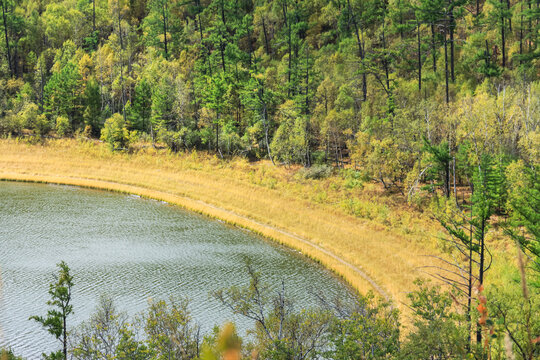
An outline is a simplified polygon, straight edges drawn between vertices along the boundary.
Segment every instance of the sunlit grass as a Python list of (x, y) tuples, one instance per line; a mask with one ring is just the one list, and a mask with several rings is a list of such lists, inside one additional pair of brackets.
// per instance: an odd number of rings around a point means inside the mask
[(362, 294), (375, 289), (362, 275), (361, 270), (380, 287), (381, 292), (390, 296), (399, 308), (413, 286), (414, 278), (425, 276), (418, 268), (430, 264), (435, 260), (424, 255), (441, 253), (435, 236), (440, 229), (427, 215), (409, 208), (399, 196), (385, 194), (377, 185), (369, 184), (363, 187), (351, 187), (343, 177), (337, 176), (320, 180), (308, 180), (298, 177), (297, 168), (275, 167), (269, 162), (250, 163), (244, 159), (222, 160), (208, 154), (195, 152), (175, 154), (149, 147), (132, 154), (112, 152), (105, 145), (94, 142), (63, 139), (50, 141), (45, 145), (29, 145), (16, 140), (0, 140), (0, 179), (12, 180), (59, 183), (135, 194), (168, 202), (251, 230), (300, 251), (341, 276)]

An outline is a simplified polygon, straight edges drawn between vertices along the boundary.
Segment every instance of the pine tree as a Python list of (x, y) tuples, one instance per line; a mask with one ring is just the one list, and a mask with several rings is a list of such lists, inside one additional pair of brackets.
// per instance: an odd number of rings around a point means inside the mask
[(35, 316), (31, 316), (29, 320), (34, 320), (39, 323), (51, 334), (55, 336), (55, 338), (61, 342), (63, 349), (59, 351), (51, 353), (50, 355), (42, 354), (47, 359), (52, 360), (67, 359), (68, 334), (67, 323), (67, 319), (73, 312), (73, 307), (71, 304), (72, 297), (73, 277), (70, 273), (70, 269), (64, 261), (57, 264), (58, 270), (58, 274), (55, 278), (55, 282), (50, 284), (49, 293), (51, 298), (46, 304), (52, 307), (47, 313), (47, 317)]

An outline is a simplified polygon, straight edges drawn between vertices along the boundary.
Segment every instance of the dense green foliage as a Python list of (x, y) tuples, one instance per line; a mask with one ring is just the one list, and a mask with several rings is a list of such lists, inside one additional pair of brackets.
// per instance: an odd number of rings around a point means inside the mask
[[(48, 1), (2, 0), (2, 36), (0, 40), (0, 133), (22, 134), (24, 128), (34, 129), (39, 136), (54, 128), (61, 137), (79, 131), (99, 138), (106, 120), (116, 113), (123, 115), (126, 131), (137, 130), (140, 136), (167, 144), (172, 150), (208, 148), (222, 155), (239, 154), (307, 165), (325, 161), (340, 164), (351, 157), (371, 175), (388, 186), (404, 187), (406, 177), (413, 177), (422, 160), (418, 153), (446, 145), (448, 161), (454, 158), (466, 141), (475, 146), (475, 152), (501, 153), (530, 162), (538, 157), (539, 138), (538, 127), (538, 38), (539, 4), (531, 0), (455, 0), (437, 1), (417, 0), (334, 0), (330, 1), (252, 0), (229, 1), (123, 0)], [(442, 180), (449, 193), (449, 173)]]

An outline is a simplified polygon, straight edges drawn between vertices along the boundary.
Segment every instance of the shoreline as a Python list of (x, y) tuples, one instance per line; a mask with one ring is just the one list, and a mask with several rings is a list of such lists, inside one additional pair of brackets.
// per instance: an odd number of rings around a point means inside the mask
[[(45, 144), (31, 145), (16, 139), (2, 139), (0, 143), (0, 180), (63, 184), (133, 194), (166, 202), (252, 231), (271, 240), (296, 250), (333, 272), (360, 294), (365, 294), (371, 291), (392, 302), (406, 316), (408, 309), (404, 304), (407, 300), (407, 293), (414, 288), (414, 279), (426, 277), (419, 269), (437, 263), (425, 254), (440, 254), (433, 234), (436, 229), (426, 216), (401, 204), (400, 200), (384, 194), (375, 185), (367, 184), (367, 188), (348, 188), (346, 179), (337, 174), (322, 180), (306, 180), (297, 176), (298, 169), (271, 165), (265, 162), (252, 163), (240, 158), (223, 161), (210, 154), (194, 152), (172, 153), (161, 149), (145, 148), (133, 153), (112, 152), (104, 144), (73, 139), (49, 140)], [(351, 202), (367, 215), (350, 214), (348, 206)]]
[(0, 181), (9, 182), (40, 183), (44, 184), (65, 185), (98, 190), (109, 191), (122, 194), (137, 195), (144, 198), (161, 201), (210, 218), (220, 220), (230, 225), (252, 231), (257, 234), (294, 250), (318, 263), (342, 279), (356, 291), (360, 291), (351, 280), (325, 262), (325, 258), (330, 258), (351, 270), (370, 284), (372, 288), (388, 302), (393, 301), (392, 297), (366, 273), (356, 266), (339, 257), (328, 250), (308, 240), (287, 231), (249, 218), (205, 202), (187, 197), (121, 183), (80, 178), (59, 177), (35, 175), (7, 174), (0, 172)]

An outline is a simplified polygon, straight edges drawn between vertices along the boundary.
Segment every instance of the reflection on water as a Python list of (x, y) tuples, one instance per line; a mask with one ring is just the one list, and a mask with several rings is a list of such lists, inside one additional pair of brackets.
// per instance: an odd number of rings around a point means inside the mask
[(75, 277), (73, 326), (90, 316), (101, 293), (111, 294), (120, 309), (132, 315), (144, 310), (150, 298), (166, 299), (172, 296), (184, 296), (190, 298), (190, 309), (205, 331), (228, 320), (234, 320), (242, 332), (253, 324), (244, 319), (236, 318), (208, 295), (210, 291), (223, 287), (245, 284), (248, 280), (244, 263), (249, 259), (268, 283), (277, 285), (284, 278), (289, 295), (296, 299), (298, 306), (305, 307), (316, 304), (310, 290), (322, 291), (331, 297), (347, 290), (345, 286), (330, 273), (292, 251), (272, 244), (246, 231), (240, 230), (160, 202), (129, 196), (74, 187), (0, 182), (0, 346), (11, 347), (16, 353), (33, 359), (43, 352), (53, 350), (59, 345), (35, 323), (27, 320), (30, 315), (43, 315), (47, 312), (48, 287), (57, 263), (64, 259)]

